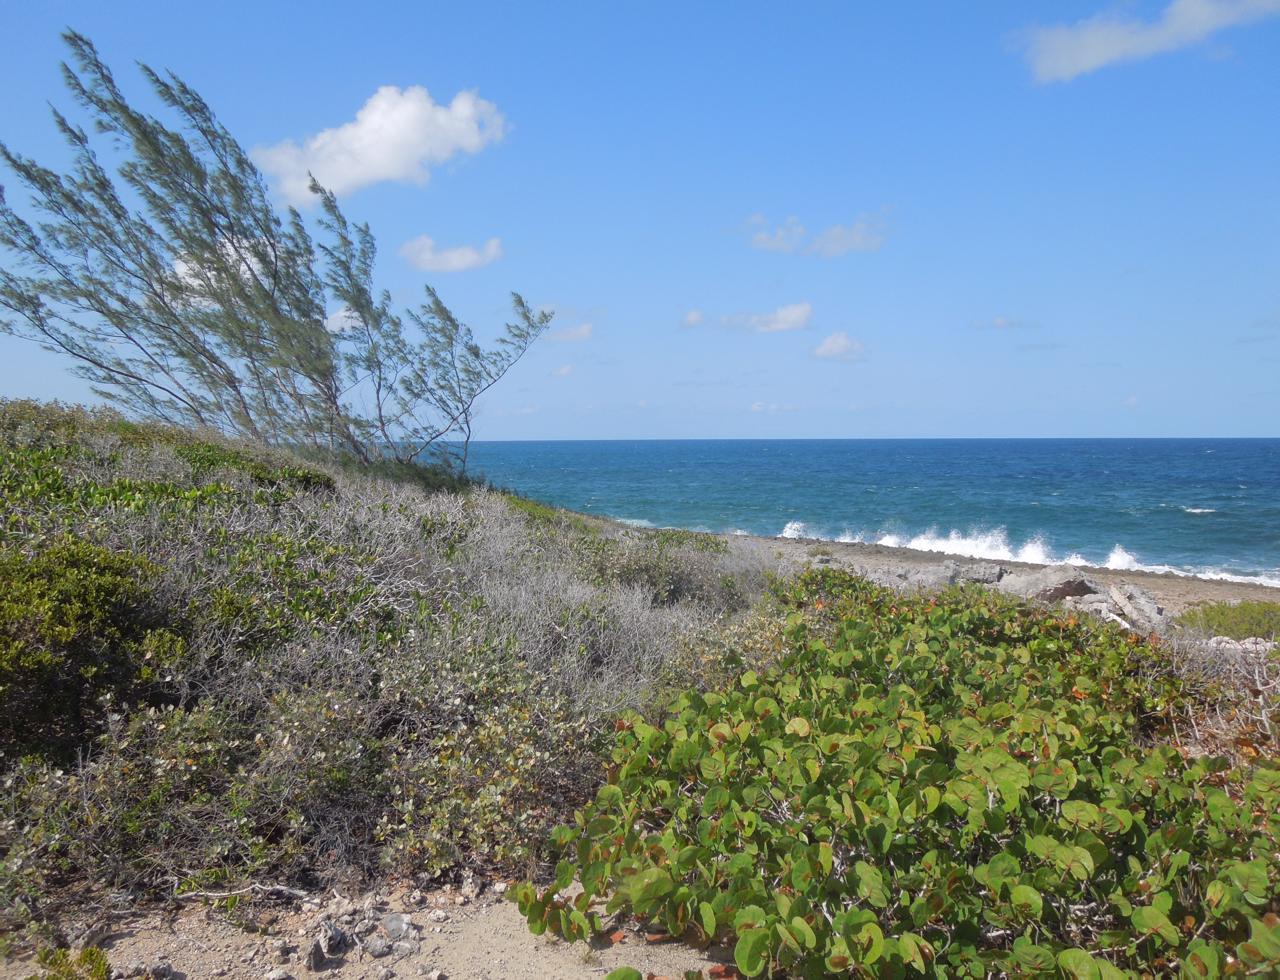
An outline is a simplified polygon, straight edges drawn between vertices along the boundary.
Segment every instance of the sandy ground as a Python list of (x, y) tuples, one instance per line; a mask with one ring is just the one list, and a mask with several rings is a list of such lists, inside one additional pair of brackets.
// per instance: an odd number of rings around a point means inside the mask
[[(311, 977), (339, 980), (429, 977), (441, 980), (507, 980), (526, 977), (553, 980), (597, 980), (619, 966), (632, 966), (648, 977), (680, 979), (686, 971), (701, 970), (706, 977), (737, 976), (720, 964), (733, 961), (727, 950), (703, 952), (672, 941), (653, 942), (633, 927), (614, 929), (592, 946), (532, 935), (514, 903), (487, 890), (467, 906), (456, 906), (454, 896), (435, 893), (422, 902), (412, 902), (405, 895), (393, 896), (378, 905), (377, 916), (400, 912), (411, 924), (407, 939), (389, 953), (375, 957), (367, 952), (380, 929), (365, 938), (367, 944), (312, 970), (304, 960), (316, 931), (317, 910), (297, 906), (265, 907), (256, 912), (252, 930), (202, 905), (164, 914), (155, 912), (119, 921), (99, 933), (96, 941), (107, 953), (112, 969), (133, 976), (138, 967), (151, 968), (151, 976), (237, 980), (304, 980)], [(20, 960), (0, 964), (0, 978), (24, 978), (34, 973), (34, 963)]]
[[(761, 543), (767, 542), (781, 558), (797, 568), (821, 559), (829, 559), (829, 565), (857, 572), (866, 571), (893, 574), (906, 569), (940, 568), (950, 562), (963, 566), (999, 565), (1011, 571), (1036, 569), (1044, 566), (1014, 561), (974, 559), (874, 544), (832, 542), (823, 540), (767, 538), (758, 538)], [(1147, 592), (1173, 617), (1190, 607), (1201, 603), (1252, 600), (1280, 602), (1280, 588), (1254, 584), (1141, 571), (1121, 571), (1083, 566), (1082, 573), (1103, 584), (1128, 584)]]

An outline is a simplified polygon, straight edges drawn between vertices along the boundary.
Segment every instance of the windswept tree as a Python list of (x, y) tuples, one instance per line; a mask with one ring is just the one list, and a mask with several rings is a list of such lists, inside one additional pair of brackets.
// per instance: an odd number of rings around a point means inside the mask
[[(140, 68), (173, 124), (131, 106), (88, 38), (67, 32), (71, 61), (62, 65), (65, 82), (100, 141), (55, 108), (54, 121), (73, 151), (71, 171), (56, 173), (0, 143), (0, 157), (30, 196), (32, 222), (13, 209), (0, 186), (0, 241), (13, 261), (0, 270), (0, 329), (74, 358), (74, 370), (92, 383), (94, 391), (138, 415), (184, 425), (206, 426), (273, 444), (305, 445), (350, 453), (366, 462), (383, 457), (465, 462), (476, 399), (496, 383), (545, 329), (550, 318), (513, 293), (514, 315), (490, 350), (482, 347), (429, 286), (421, 306), (400, 311), (373, 283), (376, 246), (368, 225), (351, 225), (332, 193), (311, 181), (321, 209), (316, 241), (296, 208), (278, 214), (259, 170), (198, 94), (173, 74)], [(96, 147), (104, 143), (118, 165), (105, 164)]]

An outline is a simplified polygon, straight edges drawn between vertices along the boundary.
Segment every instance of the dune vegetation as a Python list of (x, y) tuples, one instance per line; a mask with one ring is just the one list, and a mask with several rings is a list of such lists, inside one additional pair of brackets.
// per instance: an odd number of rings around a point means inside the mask
[(1252, 638), (1275, 639), (1280, 636), (1280, 603), (1260, 601), (1242, 601), (1235, 603), (1210, 603), (1197, 606), (1189, 610), (1179, 618), (1179, 623), (1189, 629), (1210, 636), (1222, 636), (1238, 640)]
[[(586, 940), (618, 912), (693, 943), (723, 943), (744, 975), (1267, 974), (1280, 968), (1280, 715), (1275, 698), (1171, 647), (1095, 621), (974, 589), (905, 596), (830, 569), (783, 581), (765, 543), (632, 528), (534, 504), (437, 471), (400, 467), (381, 472), (187, 430), (129, 421), (112, 411), (0, 402), (0, 485), (7, 505), (0, 547), (0, 768), (0, 898), (9, 942), (56, 940), (60, 917), (89, 894), (135, 903), (257, 883), (308, 889), (402, 879), (445, 880), (464, 871), (527, 879), (515, 892), (533, 930)], [(1280, 666), (1272, 652), (1258, 675), (1274, 680)]]
[[(752, 544), (680, 532), (642, 531), (566, 514), (427, 470), (398, 469), (379, 477), (205, 434), (128, 421), (112, 411), (0, 402), (0, 488), (7, 506), (0, 548), (0, 757), (0, 891), (7, 932), (56, 924), (64, 898), (83, 899), (86, 887), (136, 897), (161, 897), (248, 880), (329, 887), (393, 874), (442, 875), (463, 867), (536, 875), (548, 829), (590, 797), (600, 779), (603, 737), (621, 710), (652, 711), (691, 678), (711, 679), (726, 670), (716, 630), (743, 617), (765, 588), (769, 557)], [(752, 625), (750, 643), (776, 643), (781, 629), (767, 617)]]
[[(783, 593), (793, 606), (782, 658), (715, 691), (686, 691), (659, 720), (628, 712), (616, 724), (609, 780), (571, 822), (552, 832), (562, 856), (554, 883), (523, 886), (518, 897), (533, 929), (582, 939), (601, 927), (600, 913), (631, 912), (697, 942), (726, 942), (742, 974), (907, 976), (1061, 975), (1073, 977), (1267, 975), (1280, 970), (1280, 786), (1275, 689), (1261, 714), (1249, 710), (1256, 691), (1205, 683), (1173, 649), (1117, 628), (977, 590), (905, 596), (840, 573), (809, 571)], [(563, 891), (574, 879), (584, 886), (570, 901)], [(1208, 731), (1225, 714), (1233, 719), (1227, 730)]]

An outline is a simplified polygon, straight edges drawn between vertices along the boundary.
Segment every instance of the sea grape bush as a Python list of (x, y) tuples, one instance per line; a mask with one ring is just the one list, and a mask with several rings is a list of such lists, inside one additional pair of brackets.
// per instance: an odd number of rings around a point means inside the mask
[[(720, 693), (686, 692), (655, 725), (632, 713), (618, 720), (607, 785), (552, 837), (562, 856), (551, 887), (520, 886), (517, 897), (532, 929), (582, 940), (601, 927), (600, 914), (627, 910), (687, 940), (729, 942), (742, 974), (905, 976), (1063, 975), (1084, 978), (1178, 973), (1185, 976), (1274, 975), (1280, 970), (1280, 769), (1273, 758), (1242, 765), (1177, 749), (1165, 741), (1164, 721), (1183, 693), (1161, 666), (1161, 652), (1132, 635), (970, 591), (909, 599), (838, 572), (810, 572), (787, 595), (799, 609), (790, 620), (787, 654), (768, 669), (746, 670)], [(563, 894), (576, 877), (583, 890), (570, 901)]]

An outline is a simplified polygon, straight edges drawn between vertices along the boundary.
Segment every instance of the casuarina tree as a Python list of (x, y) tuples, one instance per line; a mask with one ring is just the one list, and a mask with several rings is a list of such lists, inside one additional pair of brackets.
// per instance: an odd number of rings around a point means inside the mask
[(297, 209), (277, 212), (258, 168), (197, 92), (173, 74), (140, 66), (168, 121), (132, 106), (88, 39), (69, 31), (65, 83), (90, 123), (88, 130), (55, 108), (54, 121), (73, 152), (70, 171), (58, 173), (0, 144), (0, 158), (30, 196), (30, 220), (14, 209), (0, 186), (0, 242), (10, 259), (0, 269), (0, 328), (67, 355), (97, 393), (144, 417), (216, 429), (265, 442), (342, 451), (366, 462), (378, 459), (465, 461), (476, 399), (498, 381), (545, 329), (551, 317), (512, 293), (514, 316), (487, 350), (429, 286), (419, 307), (398, 311), (388, 292), (374, 288), (375, 240), (368, 226), (349, 223), (332, 192), (311, 181), (321, 210), (315, 239)]

